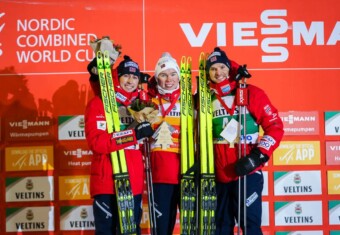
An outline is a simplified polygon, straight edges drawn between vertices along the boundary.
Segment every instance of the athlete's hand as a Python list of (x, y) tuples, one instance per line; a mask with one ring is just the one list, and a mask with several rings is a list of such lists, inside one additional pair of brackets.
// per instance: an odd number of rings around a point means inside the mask
[(152, 128), (150, 123), (146, 121), (139, 124), (135, 127), (136, 139), (139, 140), (146, 137), (150, 137), (152, 136), (154, 132)]
[(258, 148), (254, 148), (248, 155), (239, 159), (235, 164), (235, 171), (238, 176), (243, 176), (248, 174), (252, 172), (257, 168), (268, 161), (269, 159), (269, 157), (261, 152)]
[(243, 78), (250, 78), (251, 76), (251, 75), (248, 71), (246, 67), (248, 65), (240, 65), (237, 71), (237, 76), (236, 74), (235, 80), (238, 81), (242, 79)]

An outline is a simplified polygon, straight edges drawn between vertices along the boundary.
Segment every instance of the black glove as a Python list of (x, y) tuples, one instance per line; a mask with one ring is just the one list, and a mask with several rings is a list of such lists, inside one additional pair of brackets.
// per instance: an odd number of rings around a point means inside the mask
[(140, 72), (141, 83), (148, 83), (148, 81), (151, 76), (152, 75), (150, 75), (146, 73)]
[(235, 164), (235, 171), (238, 176), (243, 176), (249, 174), (261, 165), (265, 163), (269, 160), (269, 157), (261, 152), (258, 148), (255, 148), (251, 150), (251, 151), (248, 155), (239, 159)]
[(242, 65), (244, 66), (239, 66), (238, 71), (237, 69), (237, 74), (235, 78), (235, 81), (239, 81), (240, 80), (244, 77), (245, 78), (250, 78), (251, 76), (251, 75), (248, 71), (246, 67), (248, 65)]
[(97, 68), (97, 61), (96, 57), (88, 64), (87, 69), (90, 75), (90, 81), (94, 82), (99, 81), (99, 78)]
[(152, 136), (154, 132), (152, 128), (150, 123), (145, 121), (139, 124), (135, 127), (135, 131), (137, 140), (139, 140), (146, 137), (150, 137)]

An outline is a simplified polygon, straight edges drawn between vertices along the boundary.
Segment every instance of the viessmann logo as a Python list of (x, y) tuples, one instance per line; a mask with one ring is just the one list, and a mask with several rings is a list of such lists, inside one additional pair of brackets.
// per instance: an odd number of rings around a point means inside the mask
[(327, 165), (340, 165), (340, 141), (326, 141), (326, 159)]
[(291, 114), (285, 117), (282, 117), (282, 120), (287, 123), (289, 124), (293, 124), (297, 122), (315, 122), (317, 118), (315, 117), (317, 116), (300, 116)]
[(83, 149), (81, 148), (76, 148), (78, 149), (67, 150), (63, 151), (64, 155), (67, 156), (76, 156), (78, 158), (82, 158), (82, 156), (92, 156), (93, 154), (94, 153), (90, 150)]
[[(217, 22), (215, 26), (214, 23), (205, 23), (201, 26), (200, 30), (196, 35), (190, 23), (180, 23), (180, 26), (186, 37), (192, 47), (201, 47), (204, 43), (209, 35), (212, 28), (216, 27), (216, 36), (217, 46), (227, 46), (227, 42), (233, 42), (233, 46), (248, 46), (261, 47), (264, 54), (262, 57), (262, 62), (272, 63), (273, 62), (283, 62), (287, 61), (289, 57), (288, 42), (292, 42), (293, 46), (310, 45), (315, 44), (319, 46), (325, 45), (330, 46), (336, 45), (339, 40), (338, 34), (340, 25), (339, 22), (334, 22), (334, 26), (330, 36), (326, 39), (325, 32), (325, 22), (319, 20), (310, 22), (297, 21), (289, 22), (284, 18), (288, 16), (288, 11), (285, 9), (269, 9), (263, 11), (260, 16), (260, 20), (252, 22), (233, 22), (233, 40), (227, 40), (227, 26), (225, 22)], [(265, 37), (262, 41), (256, 37)], [(287, 34), (292, 35), (292, 38), (288, 38)], [(264, 27), (259, 29), (259, 25), (264, 25)], [(256, 35), (259, 30), (260, 35)]]
[(30, 127), (42, 127), (51, 126), (51, 122), (49, 121), (37, 121), (21, 120), (23, 121), (15, 122), (9, 122), (10, 127), (19, 127), (23, 129), (28, 129)]
[(290, 111), (288, 112), (281, 112), (279, 113), (284, 125), (284, 126), (285, 135), (318, 135), (319, 133), (319, 121), (318, 112), (316, 111), (305, 112), (299, 111)]

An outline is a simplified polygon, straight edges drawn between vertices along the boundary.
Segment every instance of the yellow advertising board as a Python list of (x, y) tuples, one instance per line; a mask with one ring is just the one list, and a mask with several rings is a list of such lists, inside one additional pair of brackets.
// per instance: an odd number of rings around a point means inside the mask
[(320, 165), (320, 141), (282, 141), (279, 147), (274, 151), (273, 158), (273, 164), (276, 165)]
[(54, 163), (53, 159), (54, 157), (53, 150), (53, 146), (26, 146), (22, 147), (7, 147), (5, 150), (6, 167), (6, 171), (33, 171), (40, 170), (45, 171), (54, 169)]

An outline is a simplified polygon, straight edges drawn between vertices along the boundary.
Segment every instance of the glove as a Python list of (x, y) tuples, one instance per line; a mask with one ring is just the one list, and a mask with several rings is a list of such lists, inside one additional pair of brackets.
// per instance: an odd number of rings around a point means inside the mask
[(136, 139), (139, 140), (146, 137), (150, 137), (152, 136), (154, 132), (152, 128), (150, 123), (145, 121), (139, 124), (135, 127)]
[(151, 76), (150, 75), (146, 73), (140, 72), (141, 83), (148, 83), (148, 81)]
[(246, 67), (248, 65), (242, 65), (244, 66), (239, 66), (238, 71), (237, 69), (237, 74), (235, 78), (235, 81), (239, 81), (240, 80), (244, 77), (245, 78), (250, 78), (251, 76), (251, 75), (248, 71)]
[(99, 81), (99, 79), (97, 67), (97, 61), (96, 57), (88, 64), (87, 69), (90, 75), (90, 81), (94, 82)]
[(241, 176), (247, 175), (248, 174), (252, 172), (257, 168), (268, 161), (269, 159), (269, 157), (261, 152), (258, 148), (254, 148), (248, 155), (244, 157), (239, 159), (235, 164), (235, 169), (236, 175)]

